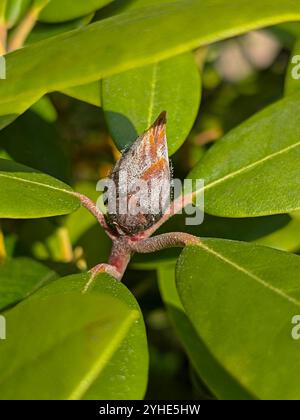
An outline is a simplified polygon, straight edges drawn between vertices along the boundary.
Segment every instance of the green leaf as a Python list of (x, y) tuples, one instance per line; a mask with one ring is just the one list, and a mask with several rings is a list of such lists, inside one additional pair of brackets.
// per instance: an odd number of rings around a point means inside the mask
[(300, 394), (299, 375), (300, 370), (299, 353), (299, 341), (293, 339), (291, 335), (293, 326), (292, 320), (295, 315), (299, 314), (300, 302), (299, 284), (300, 258), (292, 254), (252, 244), (214, 239), (202, 240), (199, 246), (191, 247), (184, 249), (178, 261), (176, 277), (178, 291), (185, 310), (196, 330), (210, 352), (229, 374), (233, 376), (249, 393), (260, 399), (299, 399)]
[[(140, 310), (134, 298), (124, 285), (104, 274), (96, 277), (87, 294), (81, 293), (90, 277), (87, 273), (61, 279), (40, 290), (31, 298), (6, 315), (10, 333), (10, 337), (0, 349), (1, 374), (0, 379), (0, 398), (45, 399), (137, 399), (143, 398), (147, 381), (148, 359), (145, 330)], [(11, 352), (14, 352), (14, 361), (11, 362)], [(6, 362), (7, 357), (10, 363)]]
[(49, 123), (52, 123), (56, 121), (58, 116), (55, 108), (48, 96), (44, 96), (31, 107), (31, 110), (38, 115), (44, 120)]
[(35, 258), (42, 261), (53, 262), (71, 263), (74, 258), (72, 246), (67, 229), (61, 224), (62, 220), (52, 219), (46, 219), (42, 218), (37, 220), (27, 220), (26, 223), (23, 223), (18, 233), (19, 238), (18, 249), (20, 249), (28, 254), (28, 251)]
[(28, 45), (45, 39), (51, 37), (56, 36), (62, 33), (77, 29), (87, 25), (93, 19), (94, 13), (79, 18), (74, 20), (61, 23), (54, 24), (50, 24), (38, 22), (33, 29), (26, 40), (25, 44)]
[(212, 392), (220, 399), (250, 399), (251, 397), (246, 392), (224, 369), (214, 358), (208, 350), (204, 343), (198, 335), (195, 329), (185, 313), (177, 292), (175, 284), (175, 269), (173, 265), (168, 267), (160, 268), (158, 272), (159, 288), (170, 317), (176, 331), (184, 348), (187, 353), (192, 364), (198, 374)]
[(274, 29), (278, 28), (280, 30), (284, 31), (292, 36), (294, 40), (298, 38), (300, 35), (300, 26), (299, 22), (287, 22), (289, 23), (284, 23), (277, 25)]
[(132, 144), (137, 137), (149, 127), (163, 110), (167, 111), (168, 124), (167, 133), (169, 153), (173, 154), (185, 140), (194, 122), (199, 108), (201, 92), (199, 71), (193, 56), (190, 52), (148, 66), (128, 71), (106, 79), (102, 80), (102, 102), (109, 128), (113, 138), (120, 149)]
[(62, 22), (74, 19), (88, 14), (95, 11), (100, 8), (110, 3), (113, 0), (86, 0), (82, 1), (66, 0), (50, 0), (49, 4), (43, 10), (39, 17), (40, 21), (53, 23), (58, 22)]
[(21, 116), (11, 125), (0, 132), (0, 147), (14, 160), (20, 163), (34, 168), (67, 182), (70, 175), (70, 163), (67, 157), (56, 126), (52, 123), (47, 122), (31, 111), (28, 111)]
[(80, 206), (80, 201), (69, 186), (51, 177), (36, 170), (5, 159), (0, 159), (0, 189), (2, 195), (0, 205), (0, 218), (35, 218), (44, 217), (67, 214), (77, 210)]
[(48, 92), (84, 84), (110, 76), (117, 73), (172, 57), (200, 46), (249, 31), (249, 30), (282, 22), (300, 19), (300, 5), (293, 0), (267, 0), (263, 2), (243, 0), (232, 0), (229, 7), (227, 0), (206, 1), (190, 0), (181, 0), (176, 2), (138, 9), (97, 22), (84, 28), (49, 39), (7, 55), (7, 78), (0, 83), (0, 115), (18, 114), (22, 112), (41, 97)]
[(14, 259), (9, 259), (0, 265), (0, 311), (9, 306), (11, 306), (24, 299), (38, 289), (57, 277), (53, 271), (37, 262), (27, 258), (18, 258)]
[[(300, 39), (298, 39), (294, 46), (293, 50), (290, 57), (289, 64), (286, 75), (285, 86), (285, 94), (292, 94), (300, 90)], [(299, 31), (299, 36), (300, 34), (300, 29)]]
[(0, 3), (0, 20), (1, 26), (4, 22), (5, 24), (5, 17), (7, 4), (7, 0), (2, 0)]
[(171, 3), (175, 0), (131, 0), (127, 1), (121, 0), (114, 0), (113, 2), (103, 9), (102, 9), (97, 12), (97, 18), (102, 19), (113, 16), (117, 14), (130, 11), (135, 9), (159, 5), (157, 4)]
[(300, 220), (296, 219), (297, 218), (292, 218), (290, 222), (285, 226), (270, 234), (258, 239), (256, 242), (261, 245), (267, 246), (281, 250), (291, 252), (298, 252), (300, 249)]
[(250, 217), (284, 213), (300, 209), (300, 184), (298, 180), (300, 176), (300, 100), (299, 95), (292, 95), (266, 108), (230, 132), (213, 146), (190, 173), (189, 177), (195, 179), (204, 179), (205, 207), (206, 212), (214, 215), (228, 217)]
[[(65, 399), (74, 400), (81, 399), (97, 379), (98, 375), (104, 367), (107, 359), (120, 343), (137, 317), (137, 313), (129, 310), (126, 306), (114, 298), (98, 296), (85, 296), (79, 293), (71, 293), (67, 295), (51, 296), (42, 300), (27, 301), (6, 315), (7, 323), (10, 327), (10, 339), (5, 341), (0, 349), (1, 359), (1, 374), (0, 379), (1, 399)], [(14, 358), (13, 363), (10, 359), (13, 352)], [(43, 375), (46, 368), (47, 376)]]
[(8, 115), (0, 116), (0, 130), (4, 128), (13, 122), (18, 116), (18, 114), (11, 114), (13, 115)]
[(101, 95), (100, 93), (101, 85), (99, 81), (95, 81), (88, 84), (77, 86), (75, 86), (60, 90), (63, 92), (61, 93), (63, 93), (74, 98), (88, 103), (99, 107), (101, 106)]

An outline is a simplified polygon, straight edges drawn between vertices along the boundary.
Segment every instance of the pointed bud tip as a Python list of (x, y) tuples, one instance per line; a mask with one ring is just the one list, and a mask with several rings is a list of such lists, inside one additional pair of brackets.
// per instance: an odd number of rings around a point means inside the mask
[(153, 126), (157, 126), (166, 125), (167, 121), (167, 112), (165, 111), (161, 112), (160, 114), (154, 123)]

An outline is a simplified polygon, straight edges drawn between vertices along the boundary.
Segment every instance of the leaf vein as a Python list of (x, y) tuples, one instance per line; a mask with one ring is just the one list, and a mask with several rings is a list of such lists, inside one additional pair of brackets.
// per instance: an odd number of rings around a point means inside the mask
[(204, 185), (204, 190), (210, 189), (216, 185), (221, 183), (229, 179), (239, 175), (242, 173), (246, 172), (259, 165), (278, 156), (290, 151), (299, 146), (300, 146), (300, 141), (283, 149), (279, 151), (273, 153), (263, 158), (235, 171), (228, 174), (223, 177), (216, 180), (205, 186)]
[(220, 254), (213, 249), (208, 246), (203, 244), (203, 242), (200, 242), (198, 246), (199, 246), (209, 253), (210, 253), (220, 260), (236, 269), (257, 282), (261, 285), (285, 299), (297, 306), (300, 307), (300, 302), (285, 293), (281, 290), (273, 286), (272, 286), (264, 280), (256, 275), (250, 271), (239, 265), (235, 262), (225, 257), (224, 255)]
[(0, 177), (10, 179), (16, 180), (16, 181), (30, 184), (39, 186), (45, 188), (47, 188), (61, 192), (66, 193), (70, 195), (74, 195), (76, 194), (72, 191), (69, 191), (65, 189), (52, 186), (48, 184), (44, 184), (40, 182), (37, 181), (27, 180), (26, 179), (0, 173)]

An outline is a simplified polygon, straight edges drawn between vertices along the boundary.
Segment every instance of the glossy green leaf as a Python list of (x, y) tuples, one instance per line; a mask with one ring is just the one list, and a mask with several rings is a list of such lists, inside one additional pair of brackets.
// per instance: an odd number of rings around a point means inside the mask
[[(106, 295), (87, 295), (77, 292), (63, 295), (49, 296), (43, 299), (28, 300), (6, 314), (6, 320), (10, 330), (10, 338), (1, 345), (0, 352), (1, 356), (0, 399), (66, 399), (73, 400), (82, 399), (97, 380), (108, 360), (116, 350), (138, 317), (138, 312), (129, 308), (117, 299)], [(15, 354), (12, 362), (11, 353)]]
[(294, 41), (300, 36), (300, 26), (299, 22), (290, 22), (286, 23), (283, 23), (278, 25), (274, 28), (272, 29), (276, 29), (278, 28), (280, 30), (290, 34), (290, 35)]
[(102, 101), (108, 125), (113, 138), (120, 149), (132, 144), (136, 138), (150, 126), (162, 111), (167, 111), (167, 117), (168, 121), (167, 130), (168, 145), (169, 153), (173, 154), (185, 140), (194, 122), (199, 108), (201, 92), (199, 71), (193, 56), (190, 52), (148, 66), (128, 71), (106, 79), (102, 80)]
[(174, 0), (130, 0), (126, 1), (122, 0), (114, 0), (113, 2), (103, 9), (102, 9), (97, 12), (97, 16), (98, 20), (113, 16), (117, 14), (130, 11), (136, 9), (155, 6), (159, 4), (170, 3), (174, 2)]
[(0, 131), (3, 127), (4, 128), (10, 124), (15, 120), (17, 119), (18, 115), (19, 114), (11, 114), (13, 115), (8, 115), (0, 116)]
[(2, 0), (0, 3), (0, 22), (2, 25), (5, 21), (5, 17), (6, 11), (7, 0)]
[(257, 240), (256, 239), (256, 243), (274, 248), (285, 251), (292, 252), (300, 252), (300, 220), (296, 219), (297, 218), (292, 218), (290, 222), (285, 226), (268, 235), (262, 237)]
[[(121, 283), (113, 279), (106, 275), (98, 275), (90, 287), (87, 293), (96, 294), (103, 294), (117, 298), (129, 307), (131, 311), (137, 312), (138, 316), (125, 338), (108, 363), (95, 383), (84, 396), (84, 399), (99, 399), (99, 395), (104, 399), (142, 399), (145, 393), (148, 379), (148, 352), (147, 341), (143, 317), (137, 302), (129, 290)], [(89, 274), (81, 277), (77, 276), (68, 277), (52, 284), (48, 288), (41, 289), (39, 293), (47, 294), (58, 293), (65, 293), (71, 289), (75, 291), (81, 291), (85, 286), (89, 278)]]
[(0, 311), (9, 306), (13, 305), (27, 297), (38, 289), (57, 277), (56, 273), (39, 263), (27, 258), (18, 258), (14, 259), (9, 259), (0, 265)]
[(171, 3), (136, 10), (97, 22), (82, 29), (48, 39), (7, 55), (8, 78), (0, 83), (0, 115), (18, 114), (22, 112), (47, 92), (84, 84), (124, 71), (140, 66), (150, 64), (182, 53), (203, 45), (257, 28), (282, 22), (300, 19), (300, 5), (293, 0), (266, 0), (262, 2), (250, 2), (246, 0), (232, 0), (229, 7), (227, 0), (208, 1), (182, 0)]
[(38, 115), (44, 120), (47, 122), (52, 123), (56, 121), (57, 119), (57, 113), (55, 108), (48, 96), (44, 96), (31, 107), (31, 110)]
[[(148, 356), (145, 329), (141, 313), (137, 303), (133, 296), (124, 285), (105, 275), (97, 276), (86, 294), (81, 293), (91, 277), (87, 274), (80, 274), (60, 279), (39, 290), (28, 302), (26, 313), (31, 312), (36, 305), (49, 310), (49, 315), (45, 314), (41, 323), (32, 321), (34, 330), (26, 347), (31, 353), (31, 365), (26, 365), (13, 376), (13, 380), (20, 380), (21, 384), (17, 386), (17, 393), (21, 392), (21, 397), (39, 399), (45, 397), (60, 399), (74, 397), (84, 399), (143, 399), (147, 382), (148, 364)], [(48, 353), (42, 352), (39, 359), (35, 357), (46, 345), (50, 347)], [(54, 319), (44, 333), (45, 324), (52, 315)], [(71, 295), (76, 295), (77, 302), (73, 302), (73, 309), (70, 300)], [(24, 370), (29, 374), (23, 380)], [(43, 337), (34, 344), (36, 337)], [(22, 365), (26, 361), (22, 356)], [(49, 374), (44, 375), (45, 368)], [(49, 306), (53, 299), (53, 306)], [(2, 387), (0, 397), (2, 399)], [(37, 313), (42, 313), (37, 309)]]
[(0, 159), (0, 188), (1, 192), (0, 213), (0, 218), (35, 218), (44, 217), (67, 214), (77, 210), (80, 206), (80, 201), (74, 194), (73, 190), (66, 184), (36, 170), (5, 159)]
[[(295, 44), (290, 57), (289, 64), (286, 75), (285, 86), (285, 94), (292, 94), (295, 92), (300, 90), (300, 38)], [(300, 29), (299, 31), (299, 37), (300, 35)]]
[[(68, 181), (70, 173), (70, 164), (65, 152), (63, 145), (56, 126), (52, 123), (47, 122), (31, 111), (28, 111), (21, 116), (12, 124), (0, 132), (0, 149), (5, 150), (8, 155), (14, 160), (20, 163), (37, 169), (64, 181)], [(39, 112), (43, 111), (39, 107)]]
[(25, 46), (36, 42), (41, 41), (50, 37), (56, 36), (65, 32), (71, 31), (85, 26), (93, 19), (94, 13), (89, 14), (89, 15), (81, 17), (77, 19), (61, 23), (54, 24), (50, 24), (38, 22), (31, 32), (26, 40)]
[(204, 179), (205, 207), (206, 212), (218, 216), (233, 217), (250, 217), (284, 213), (300, 209), (300, 184), (298, 180), (300, 176), (300, 100), (299, 95), (291, 95), (260, 112), (230, 132), (213, 146), (194, 168), (189, 176), (194, 179)]
[(61, 22), (71, 20), (88, 14), (95, 11), (100, 8), (110, 3), (113, 0), (90, 0), (78, 1), (70, 0), (50, 0), (49, 4), (45, 8), (39, 16), (39, 20), (45, 22)]
[(214, 239), (206, 239), (198, 246), (184, 249), (177, 263), (177, 286), (182, 303), (187, 314), (202, 340), (215, 359), (252, 395), (261, 399), (299, 399), (300, 394), (299, 375), (300, 370), (299, 353), (300, 342), (292, 338), (292, 318), (299, 313), (300, 303), (299, 282), (300, 258), (292, 254), (252, 244)]
[(63, 93), (74, 98), (91, 104), (100, 107), (101, 105), (101, 95), (100, 93), (101, 89), (101, 85), (99, 81), (95, 81), (88, 84), (77, 86), (75, 86), (60, 90), (63, 92), (61, 93)]
[(185, 349), (193, 366), (198, 374), (212, 392), (216, 396), (220, 399), (251, 399), (250, 395), (234, 380), (214, 358), (208, 350), (204, 343), (198, 335), (190, 320), (188, 318), (180, 301), (175, 284), (175, 266), (168, 266), (159, 269), (158, 274), (159, 286), (162, 297), (167, 309), (172, 322), (181, 342)]

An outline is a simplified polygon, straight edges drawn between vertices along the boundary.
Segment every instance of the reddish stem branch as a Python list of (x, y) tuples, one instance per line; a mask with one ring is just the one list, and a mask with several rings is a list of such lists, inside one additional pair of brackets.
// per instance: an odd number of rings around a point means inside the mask
[(150, 238), (151, 235), (164, 223), (171, 217), (177, 213), (193, 201), (194, 193), (187, 196), (181, 196), (172, 202), (165, 214), (155, 225), (146, 231), (139, 234), (134, 237), (126, 236), (116, 237), (110, 230), (106, 222), (104, 215), (90, 199), (82, 194), (75, 193), (80, 200), (82, 204), (90, 213), (94, 215), (100, 224), (105, 230), (108, 235), (112, 240), (113, 244), (108, 264), (100, 264), (91, 269), (92, 276), (84, 290), (87, 291), (96, 275), (101, 272), (105, 272), (119, 280), (121, 280), (128, 265), (131, 257), (134, 252), (143, 253), (149, 253), (172, 247), (183, 247), (189, 245), (195, 245), (199, 244), (199, 239), (189, 234), (182, 232), (173, 232), (160, 235)]
[(129, 245), (128, 240), (127, 238), (122, 238), (118, 240), (114, 240), (110, 256), (108, 261), (110, 265), (114, 266), (120, 274), (121, 276), (122, 277), (127, 267), (131, 257), (132, 251)]
[(194, 245), (198, 245), (200, 241), (198, 237), (182, 232), (170, 232), (139, 241), (132, 244), (132, 250), (139, 253), (149, 253), (162, 250), (163, 249), (175, 247), (182, 247)]
[(91, 283), (92, 283), (95, 276), (100, 273), (104, 272), (114, 277), (118, 280), (121, 281), (121, 280), (130, 260), (132, 252), (128, 244), (128, 238), (121, 238), (114, 241), (109, 259), (108, 264), (99, 264), (90, 270), (90, 272), (92, 275), (90, 282), (86, 285), (85, 292), (89, 288)]

